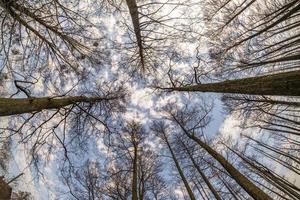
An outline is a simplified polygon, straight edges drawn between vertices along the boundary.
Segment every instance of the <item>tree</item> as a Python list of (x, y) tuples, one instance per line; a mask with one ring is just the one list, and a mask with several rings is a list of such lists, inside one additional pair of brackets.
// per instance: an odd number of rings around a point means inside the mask
[(6, 62), (3, 63), (9, 65), (11, 61), (14, 62), (13, 55), (19, 55), (23, 56), (24, 61), (28, 59), (28, 65), (33, 58), (28, 58), (28, 54), (36, 53), (34, 62), (38, 65), (47, 59), (59, 62), (62, 62), (77, 71), (76, 68), (71, 60), (77, 60), (78, 54), (82, 56), (89, 56), (91, 50), (90, 45), (87, 45), (87, 39), (91, 36), (88, 32), (88, 25), (92, 25), (86, 18), (83, 12), (79, 13), (74, 6), (80, 2), (78, 1), (72, 3), (60, 2), (53, 0), (48, 0), (44, 2), (32, 1), (11, 1), (1, 0), (0, 4), (2, 19), (2, 33), (1, 42), (3, 47), (1, 50), (5, 55)]
[(55, 151), (56, 155), (61, 154), (63, 162), (60, 163), (64, 166), (67, 162), (70, 167), (76, 162), (75, 156), (79, 154), (85, 154), (90, 146), (89, 142), (93, 141), (101, 136), (108, 137), (113, 131), (112, 123), (118, 121), (113, 117), (117, 113), (122, 113), (124, 108), (121, 102), (125, 95), (124, 90), (114, 88), (107, 90), (100, 90), (90, 95), (95, 97), (78, 96), (72, 97), (58, 97), (38, 98), (34, 97), (10, 99), (10, 98), (1, 99), (0, 107), (1, 115), (16, 114), (12, 117), (13, 121), (1, 129), (2, 141), (11, 141), (11, 138), (27, 146), (26, 154), (29, 158), (25, 159), (31, 164), (36, 171), (36, 175), (43, 175), (41, 168), (42, 164), (47, 162), (46, 157), (51, 155)]
[(190, 199), (192, 200), (196, 200), (196, 198), (189, 184), (187, 179), (184, 174), (182, 169), (172, 147), (167, 135), (166, 130), (166, 125), (161, 122), (155, 122), (152, 127), (152, 130), (160, 137), (167, 147), (171, 155), (173, 161), (183, 183)]
[(170, 106), (166, 110), (168, 116), (170, 120), (178, 126), (186, 136), (194, 141), (210, 155), (220, 163), (232, 177), (249, 195), (255, 199), (271, 199), (271, 197), (253, 183), (237, 169), (231, 164), (219, 153), (212, 148), (207, 144), (200, 139), (195, 135), (197, 128), (201, 127), (201, 121), (206, 117), (207, 113), (205, 113), (201, 117), (196, 117), (192, 120), (194, 120), (194, 125), (191, 125), (191, 127), (187, 128), (185, 122), (190, 124), (193, 122), (187, 122), (186, 120), (191, 118), (193, 113), (197, 116), (199, 111), (195, 108), (190, 109), (186, 108), (181, 110), (176, 110)]
[(241, 95), (225, 95), (222, 99), (226, 107), (229, 112), (235, 115), (239, 115), (244, 116), (248, 119), (243, 122), (245, 128), (255, 127), (272, 132), (275, 135), (285, 134), (286, 137), (291, 137), (288, 135), (299, 135), (299, 121), (297, 117), (299, 110), (299, 103), (296, 98), (276, 97), (257, 96)]
[(183, 141), (179, 139), (179, 141), (182, 146), (186, 152), (188, 156), (192, 162), (193, 166), (195, 167), (197, 171), (200, 175), (202, 179), (203, 179), (205, 183), (213, 194), (214, 196), (217, 200), (221, 200), (221, 197), (220, 196), (214, 187), (210, 182), (208, 178), (206, 176), (202, 171), (198, 165), (196, 161), (193, 156), (192, 152), (190, 150)]
[(29, 200), (31, 199), (31, 195), (29, 192), (19, 191), (14, 192), (12, 187), (8, 184), (12, 184), (14, 182), (23, 175), (25, 175), (22, 173), (20, 174), (8, 181), (5, 181), (3, 176), (0, 177), (0, 199), (7, 200), (11, 199), (18, 200)]
[[(251, 179), (256, 182), (263, 186), (267, 189), (274, 193), (278, 196), (282, 198), (289, 197), (293, 199), (295, 198), (299, 198), (299, 193), (300, 189), (294, 184), (290, 181), (283, 176), (285, 175), (281, 175), (275, 171), (272, 167), (268, 166), (261, 161), (257, 160), (257, 156), (260, 152), (266, 158), (271, 154), (265, 150), (261, 149), (259, 153), (259, 149), (256, 149), (256, 147), (253, 147), (257, 152), (255, 156), (247, 156), (245, 151), (241, 151), (237, 149), (234, 149), (234, 147), (230, 147), (224, 143), (223, 143), (226, 147), (236, 155), (245, 163), (244, 167), (249, 169), (254, 174), (260, 178), (256, 180), (252, 177)], [(269, 150), (274, 151), (276, 149), (269, 148)], [(278, 162), (278, 164), (282, 164), (285, 162)], [(250, 138), (252, 140), (259, 142), (254, 139)], [(287, 162), (285, 166), (289, 166)], [(293, 160), (292, 156), (289, 157)], [(292, 170), (290, 169), (287, 167), (288, 170)]]
[[(176, 69), (171, 69), (165, 74), (169, 76), (169, 87), (157, 87), (163, 88), (169, 91), (190, 91), (228, 93), (233, 93), (255, 95), (299, 96), (299, 92), (280, 92), (281, 88), (285, 90), (289, 90), (300, 83), (290, 87), (287, 81), (292, 73), (299, 74), (299, 56), (297, 50), (299, 47), (299, 34), (296, 30), (299, 26), (298, 20), (299, 16), (299, 3), (293, 0), (289, 1), (276, 2), (248, 0), (237, 2), (229, 0), (219, 1), (209, 0), (201, 3), (204, 14), (204, 19), (206, 24), (204, 33), (199, 40), (199, 45), (195, 54), (196, 66), (189, 66), (194, 69), (188, 72), (191, 74), (176, 73)], [(162, 82), (162, 85), (166, 84), (165, 78)], [(291, 77), (291, 82), (297, 81)], [(198, 53), (203, 51), (206, 53)]]
[(209, 0), (204, 4), (206, 16), (207, 30), (206, 36), (209, 38), (210, 48), (209, 52), (211, 56), (209, 62), (213, 66), (219, 69), (219, 73), (223, 78), (227, 74), (240, 74), (244, 72), (257, 74), (274, 71), (282, 71), (288, 69), (296, 69), (299, 61), (299, 56), (297, 50), (300, 44), (296, 41), (299, 39), (299, 32), (295, 31), (299, 28), (298, 18), (299, 8), (299, 4), (296, 0), (272, 2), (263, 0), (261, 1), (250, 0), (238, 2), (227, 0), (217, 2)]
[(67, 195), (78, 200), (80, 199), (84, 199), (93, 200), (100, 199), (102, 198), (101, 189), (103, 183), (102, 180), (104, 178), (102, 173), (101, 172), (101, 168), (99, 163), (94, 161), (88, 160), (85, 163), (77, 169), (73, 171), (70, 173), (69, 169), (66, 168), (62, 170), (62, 177), (64, 182), (67, 186), (69, 190)]
[(106, 97), (88, 97), (84, 96), (62, 97), (56, 97), (28, 98), (18, 98), (14, 99), (8, 98), (1, 98), (0, 101), (0, 116), (4, 116), (20, 114), (27, 113), (38, 112), (47, 109), (58, 109), (71, 105), (75, 105), (78, 103), (83, 103), (96, 104), (102, 101), (111, 101), (120, 99), (123, 96), (114, 95), (116, 96)]
[(0, 171), (2, 171), (6, 172), (8, 169), (8, 163), (10, 159), (10, 154), (11, 146), (9, 141), (1, 141), (0, 144)]
[(298, 86), (300, 82), (299, 77), (300, 71), (292, 71), (290, 72), (286, 72), (275, 74), (256, 77), (247, 78), (241, 79), (229, 80), (222, 82), (202, 84), (195, 85), (177, 86), (173, 83), (171, 87), (165, 88), (160, 88), (169, 91), (176, 91), (199, 92), (206, 92), (229, 93), (247, 94), (256, 95), (267, 95), (298, 96), (300, 95)]
[[(161, 193), (163, 192), (165, 186), (162, 178), (160, 175), (161, 165), (155, 152), (149, 147), (147, 147), (146, 138), (147, 134), (141, 125), (134, 121), (132, 122), (128, 122), (124, 128), (121, 134), (117, 136), (116, 140), (113, 146), (115, 146), (115, 161), (111, 163), (113, 165), (112, 169), (109, 169), (110, 179), (109, 177), (108, 183), (112, 180), (116, 181), (112, 186), (108, 185), (108, 192), (112, 191), (116, 191), (121, 188), (116, 187), (117, 182), (119, 182), (118, 179), (114, 179), (115, 176), (119, 177), (120, 176), (126, 179), (127, 185), (131, 185), (130, 192), (131, 199), (136, 200), (157, 198), (158, 199), (162, 199), (163, 197)], [(110, 196), (118, 197), (118, 193), (111, 193)], [(128, 180), (128, 176), (132, 178)], [(126, 190), (125, 188), (122, 190)]]
[[(127, 0), (122, 2), (116, 1), (102, 2), (108, 7), (113, 8), (114, 14), (118, 14), (118, 18), (125, 32), (123, 44), (116, 44), (117, 48), (126, 51), (118, 51), (124, 55), (121, 64), (126, 66), (125, 71), (132, 76), (132, 73), (137, 73), (140, 75), (147, 75), (159, 70), (162, 66), (167, 65), (169, 55), (176, 54), (181, 54), (185, 53), (177, 46), (181, 43), (187, 42), (190, 39), (195, 35), (200, 34), (195, 30), (193, 29), (191, 24), (187, 24), (186, 21), (190, 21), (194, 23), (194, 17), (189, 15), (187, 8), (193, 4), (186, 1), (165, 1), (139, 2), (135, 0)], [(176, 17), (172, 14), (177, 12)], [(124, 18), (124, 20), (120, 20), (120, 18)]]
[(0, 177), (0, 198), (3, 199), (10, 199), (12, 191), (12, 188), (2, 179), (5, 177)]
[[(63, 185), (59, 184), (52, 189), (63, 197), (74, 199), (166, 200), (171, 199), (253, 199), (257, 200), (280, 199), (299, 199), (300, 188), (293, 181), (293, 175), (299, 175), (299, 144), (298, 139), (300, 128), (298, 99), (300, 95), (299, 44), (300, 39), (299, 28), (300, 5), (298, 0), (205, 0), (201, 1), (171, 0), (138, 1), (134, 0), (88, 0), (84, 1), (50, 0), (0, 0), (0, 47), (0, 168), (8, 169), (9, 153), (15, 154), (15, 146), (19, 145), (25, 148), (23, 157), (32, 175), (47, 181), (48, 170), (60, 175)], [(221, 99), (232, 117), (238, 115), (242, 123), (233, 139), (226, 131), (211, 133), (211, 122), (216, 112), (209, 104), (199, 105), (200, 95), (207, 96), (199, 92), (225, 93)], [(151, 101), (137, 105), (145, 91), (140, 92), (149, 85), (154, 85), (165, 94), (149, 93)], [(15, 192), (16, 198), (29, 198), (27, 193)], [(130, 97), (123, 88), (128, 86), (134, 94)], [(138, 121), (142, 111), (141, 122), (129, 121), (130, 117)], [(195, 99), (187, 99), (186, 92)], [(11, 190), (6, 186), (7, 194), (11, 195)]]

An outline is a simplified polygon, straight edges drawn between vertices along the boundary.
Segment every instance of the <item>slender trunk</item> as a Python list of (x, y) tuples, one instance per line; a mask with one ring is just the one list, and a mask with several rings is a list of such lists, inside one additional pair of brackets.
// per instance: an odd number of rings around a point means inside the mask
[[(285, 21), (291, 16), (299, 11), (300, 7), (300, 4), (296, 4), (300, 1), (296, 0), (289, 4), (289, 7), (291, 7), (294, 5), (292, 4), (297, 5), (278, 19), (269, 25), (268, 25), (264, 28), (249, 36), (243, 39), (242, 39), (234, 44), (235, 45), (230, 46), (227, 50), (229, 50), (253, 38), (260, 35), (276, 26), (277, 25)], [(280, 14), (283, 13), (282, 11)], [(278, 14), (276, 17), (279, 16)], [(284, 12), (286, 10), (285, 8)]]
[(300, 189), (295, 185), (286, 180), (279, 175), (275, 172), (273, 170), (269, 169), (262, 164), (258, 162), (255, 160), (253, 160), (231, 148), (225, 144), (224, 144), (228, 149), (234, 153), (244, 161), (253, 169), (258, 172), (260, 176), (269, 182), (269, 183), (277, 188), (283, 192), (287, 195), (291, 197), (296, 197), (294, 198), (300, 199), (300, 194), (295, 191), (300, 191)]
[(222, 165), (232, 177), (249, 195), (256, 200), (272, 200), (272, 198), (267, 195), (267, 194), (254, 184), (247, 178), (241, 173), (232, 165), (220, 154), (205, 143), (197, 137), (189, 133), (182, 125), (177, 119), (177, 118), (173, 116), (173, 118), (181, 128), (186, 135), (197, 143), (204, 149)]
[(242, 103), (243, 104), (250, 104), (250, 103), (254, 104), (256, 103), (264, 106), (271, 105), (280, 105), (296, 107), (300, 107), (300, 102), (293, 101), (289, 101), (275, 100), (268, 98), (261, 98), (253, 99), (248, 97), (250, 96), (242, 96), (242, 97), (239, 95), (231, 95), (229, 96), (225, 96), (221, 99), (224, 101), (238, 101)]
[(132, 200), (138, 200), (138, 167), (137, 148), (138, 148), (137, 145), (134, 145), (134, 150), (133, 165), (132, 182)]
[(230, 93), (242, 94), (259, 95), (267, 95), (290, 96), (300, 96), (300, 70), (289, 72), (284, 72), (276, 74), (263, 76), (246, 78), (233, 80), (229, 80), (221, 82), (216, 83), (200, 84), (196, 85), (179, 87), (163, 88), (162, 89), (173, 91), (202, 92)]
[(144, 181), (143, 179), (139, 186), (139, 200), (143, 200), (144, 198), (145, 190)]
[(297, 157), (286, 152), (281, 150), (281, 148), (277, 148), (269, 145), (268, 144), (261, 141), (259, 141), (251, 137), (245, 135), (244, 137), (249, 139), (255, 142), (260, 146), (264, 148), (274, 152), (280, 156), (281, 156), (287, 157), (287, 160), (295, 162), (299, 164), (300, 164), (300, 158)]
[(139, 174), (138, 177), (140, 177), (139, 183), (138, 186), (139, 200), (143, 200), (144, 199), (145, 191), (145, 181), (146, 183), (145, 177), (143, 166), (141, 163), (142, 163), (141, 159), (142, 160), (140, 157), (139, 161), (140, 165), (139, 163), (139, 172), (138, 170)]
[(218, 200), (222, 200), (218, 193), (208, 179), (202, 171), (194, 159), (190, 151), (186, 145), (185, 145), (183, 141), (180, 140), (180, 141), (187, 153), (194, 166), (202, 178), (213, 194), (216, 199)]
[[(198, 192), (202, 198), (203, 199), (208, 199), (205, 193), (204, 193), (206, 197), (205, 198), (201, 191), (199, 187), (198, 188), (198, 184), (194, 179), (193, 182)], [(199, 184), (201, 188), (202, 190), (202, 188), (201, 184)], [(197, 179), (197, 181), (198, 181), (198, 180)]]
[(64, 97), (60, 98), (52, 97), (30, 98), (0, 98), (0, 116), (6, 116), (26, 113), (37, 112), (41, 111), (45, 109), (57, 109), (62, 108), (66, 106), (80, 102), (93, 103), (106, 100), (111, 100), (114, 98), (108, 99), (110, 98), (96, 97), (74, 96), (72, 97)]
[(240, 199), (237, 195), (236, 193), (231, 187), (221, 176), (217, 175), (219, 179), (219, 181), (220, 179), (223, 185), (224, 185), (231, 195), (232, 195), (233, 199), (238, 200)]
[(135, 36), (136, 36), (137, 44), (139, 51), (139, 55), (142, 67), (144, 67), (144, 57), (143, 48), (141, 32), (140, 27), (139, 17), (138, 13), (138, 9), (137, 5), (136, 0), (126, 0), (127, 5), (130, 13), (134, 30)]
[(165, 141), (171, 154), (173, 160), (175, 164), (177, 170), (183, 182), (186, 189), (191, 200), (196, 200), (195, 196), (192, 191), (184, 174), (177, 159), (175, 154), (174, 153), (170, 144), (166, 136), (164, 134)]

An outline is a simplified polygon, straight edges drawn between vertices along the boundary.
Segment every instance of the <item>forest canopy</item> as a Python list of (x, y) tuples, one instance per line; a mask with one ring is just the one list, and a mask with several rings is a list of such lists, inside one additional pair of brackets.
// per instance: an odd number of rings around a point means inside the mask
[(0, 0), (0, 200), (21, 199), (128, 200), (180, 200), (191, 199), (242, 200), (246, 199), (263, 200), (300, 200), (300, 0), (71, 0)]

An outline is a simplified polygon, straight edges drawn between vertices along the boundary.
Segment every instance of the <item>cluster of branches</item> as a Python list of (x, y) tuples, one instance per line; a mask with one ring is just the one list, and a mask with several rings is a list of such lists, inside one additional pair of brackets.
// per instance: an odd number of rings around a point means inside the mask
[[(166, 121), (159, 121), (154, 123), (152, 129), (161, 139), (163, 143), (169, 151), (176, 170), (179, 176), (180, 183), (184, 185), (186, 196), (192, 199), (208, 199), (212, 198), (219, 199), (246, 199), (250, 196), (254, 199), (295, 199), (299, 198), (300, 192), (299, 188), (290, 177), (285, 177), (286, 174), (293, 173), (298, 174), (299, 159), (297, 159), (298, 153), (292, 149), (297, 148), (297, 140), (293, 140), (294, 146), (286, 145), (284, 149), (276, 147), (276, 142), (270, 142), (272, 145), (262, 139), (258, 140), (250, 136), (244, 136), (247, 140), (248, 146), (244, 146), (239, 144), (233, 145), (230, 140), (225, 140), (224, 138), (207, 141), (204, 132), (209, 120), (209, 109), (200, 107), (199, 105), (193, 107), (186, 104), (181, 108), (170, 104), (164, 109)], [(278, 167), (282, 166), (285, 171), (283, 174), (279, 172), (273, 167), (271, 163)], [(281, 139), (277, 144), (282, 144), (283, 135)]]
[[(92, 52), (92, 45), (97, 37), (90, 34), (88, 29), (93, 25), (87, 20), (85, 12), (78, 12), (79, 1), (67, 2), (53, 0), (41, 1), (33, 1), (29, 0), (17, 1), (4, 0), (0, 2), (1, 22), (1, 73), (6, 66), (8, 73), (29, 71), (27, 73), (40, 69), (41, 71), (48, 64), (58, 67), (60, 71), (61, 66), (66, 66), (73, 69), (74, 72), (79, 72), (78, 65), (78, 60), (88, 57)], [(17, 65), (20, 67), (18, 71)]]
[(89, 142), (104, 136), (109, 137), (114, 131), (116, 127), (112, 125), (117, 121), (117, 116), (124, 111), (124, 104), (120, 102), (125, 99), (125, 95), (123, 88), (110, 88), (109, 90), (103, 91), (99, 91), (91, 96), (59, 96), (39, 97), (17, 98), (1, 98), (0, 103), (0, 115), (3, 116), (13, 115), (13, 121), (5, 127), (1, 127), (1, 140), (4, 144), (13, 138), (21, 143), (26, 145), (29, 153), (27, 161), (35, 167), (36, 171), (39, 175), (43, 175), (41, 168), (42, 164), (54, 154), (61, 154), (64, 162), (68, 162), (71, 166), (73, 162), (72, 156), (81, 153), (87, 152)]
[[(298, 154), (299, 142), (291, 137), (281, 135), (275, 138), (270, 137), (268, 141), (244, 134), (239, 140), (246, 140), (247, 146), (236, 143), (228, 138), (214, 138), (208, 141), (206, 137), (207, 126), (211, 120), (211, 107), (198, 105), (191, 106), (187, 103), (180, 107), (173, 104), (169, 104), (163, 108), (161, 119), (152, 123), (150, 131), (146, 131), (141, 124), (129, 121), (119, 134), (115, 134), (108, 148), (107, 159), (102, 162), (100, 157), (93, 161), (89, 160), (76, 170), (72, 172), (68, 171), (63, 177), (69, 187), (70, 193), (76, 199), (162, 199), (245, 199), (249, 198), (258, 199), (299, 199), (300, 189), (294, 182), (292, 177), (285, 174), (294, 174), (299, 175), (299, 163)], [(159, 140), (160, 145), (156, 144), (154, 149), (149, 147), (149, 135)], [(284, 167), (284, 173), (278, 172), (277, 167)], [(179, 195), (169, 193), (174, 190), (179, 191)], [(285, 148), (281, 146), (283, 142), (287, 142)], [(172, 170), (167, 172), (162, 170), (163, 168)]]
[(135, 74), (143, 75), (155, 72), (164, 66), (169, 55), (180, 50), (178, 46), (180, 42), (189, 40), (199, 33), (195, 30), (193, 30), (192, 25), (196, 20), (200, 20), (188, 15), (187, 10), (193, 3), (186, 1), (175, 1), (171, 0), (161, 1), (147, 1), (139, 2), (135, 0), (128, 0), (124, 1), (102, 1), (102, 5), (107, 5), (104, 7), (110, 7), (111, 12), (120, 14), (119, 18), (124, 19), (119, 21), (126, 32), (123, 34), (124, 44), (121, 44), (118, 48), (123, 56), (121, 65), (125, 65), (126, 71)]
[(242, 74), (239, 72), (250, 72), (254, 74), (268, 73), (276, 71), (291, 70), (299, 69), (299, 14), (300, 8), (299, 1), (294, 0), (284, 1), (250, 0), (240, 1), (228, 0), (220, 1), (208, 0), (204, 10), (207, 26), (207, 30), (210, 41), (209, 48), (210, 59), (209, 63), (218, 71), (220, 76), (231, 75), (235, 73)]
[[(160, 85), (168, 85), (167, 89), (173, 89), (177, 90), (211, 92), (236, 93), (251, 94), (245, 91), (227, 91), (223, 88), (218, 91), (213, 87), (198, 86), (204, 83), (214, 83), (221, 80), (249, 77), (262, 76), (268, 74), (276, 74), (280, 75), (282, 72), (291, 71), (299, 74), (299, 2), (294, 0), (286, 1), (248, 0), (242, 1), (229, 0), (219, 1), (209, 0), (201, 3), (202, 10), (204, 14), (203, 21), (205, 23), (204, 30), (200, 37), (196, 39), (200, 43), (194, 54), (194, 60), (190, 60), (187, 72), (178, 72), (177, 67), (170, 67), (165, 73), (170, 80), (162, 79)], [(259, 80), (251, 80), (253, 88), (259, 89), (264, 86), (266, 79), (258, 86)], [(290, 79), (282, 74), (281, 83)], [(190, 85), (197, 85), (197, 88), (183, 88)], [(246, 82), (238, 81), (236, 86), (246, 84)], [(215, 86), (220, 89), (223, 82), (219, 82), (222, 84)], [(276, 80), (272, 80), (272, 84), (276, 85)], [(248, 89), (251, 85), (243, 87)], [(269, 93), (269, 95), (281, 95), (279, 94), (273, 94)], [(227, 87), (231, 87), (230, 83)]]
[[(205, 35), (209, 48), (208, 56), (201, 56), (197, 50), (195, 66), (192, 66), (193, 71), (187, 78), (177, 79), (182, 74), (171, 65), (167, 65), (170, 69), (166, 72), (170, 86), (161, 89), (174, 91), (232, 93), (222, 98), (230, 112), (240, 111), (243, 116), (251, 119), (245, 122), (245, 127), (257, 127), (269, 133), (269, 142), (247, 135), (243, 136), (248, 145), (241, 147), (237, 145), (229, 145), (230, 141), (206, 140), (204, 132), (210, 121), (209, 113), (213, 110), (208, 106), (189, 107), (187, 102), (181, 107), (170, 104), (164, 108), (162, 120), (153, 122), (150, 130), (135, 122), (124, 123), (122, 119), (116, 119), (124, 110), (122, 102), (125, 96), (124, 90), (116, 87), (97, 88), (97, 92), (89, 94), (84, 92), (70, 96), (66, 94), (56, 96), (34, 97), (23, 84), (35, 84), (34, 82), (15, 80), (16, 94), (24, 93), (27, 98), (0, 98), (0, 116), (19, 115), (9, 126), (1, 129), (0, 135), (3, 142), (0, 156), (7, 160), (7, 141), (17, 135), (20, 141), (29, 146), (31, 161), (40, 175), (41, 160), (51, 159), (53, 152), (62, 154), (63, 165), (62, 178), (69, 190), (69, 194), (76, 199), (173, 199), (167, 188), (173, 187), (163, 176), (161, 172), (163, 167), (171, 163), (177, 177), (175, 186), (180, 189), (183, 196), (192, 199), (241, 199), (252, 198), (257, 200), (280, 199), (300, 199), (300, 189), (289, 179), (272, 167), (273, 162), (287, 171), (299, 175), (299, 114), (299, 102), (286, 96), (300, 96), (299, 43), (299, 0), (282, 1), (252, 0), (235, 1), (231, 0), (221, 1), (208, 0), (204, 3), (207, 28)], [(74, 9), (80, 2), (67, 3), (55, 0), (43, 1), (22, 1), (0, 0), (0, 9), (2, 17), (1, 51), (3, 55), (1, 73), (6, 70), (13, 75), (28, 77), (25, 66), (30, 62), (30, 71), (34, 71), (52, 61), (66, 65), (77, 72), (77, 68), (73, 61), (84, 59), (92, 54), (91, 44), (96, 48), (99, 44), (87, 39), (91, 39), (87, 33), (89, 22)], [(120, 13), (125, 6), (131, 18), (124, 23), (128, 28), (125, 47), (128, 58), (125, 65), (131, 65), (143, 73), (152, 69), (163, 68), (166, 63), (180, 63), (182, 59), (175, 46), (194, 35), (194, 19), (185, 14), (174, 17), (173, 12), (187, 6), (187, 2), (145, 2), (140, 5), (134, 0), (120, 1), (101, 1), (103, 7), (113, 7)], [(91, 155), (92, 143), (107, 136), (108, 154), (88, 160), (78, 167), (78, 155)], [(214, 75), (225, 77), (244, 73), (258, 75), (272, 72), (272, 74), (212, 83), (201, 83), (200, 77)], [(160, 155), (149, 143), (150, 133), (156, 135), (163, 147), (164, 155)], [(21, 60), (23, 68), (16, 73), (17, 63)], [(100, 166), (106, 156), (106, 166)], [(190, 25), (184, 25), (180, 21), (188, 21)], [(271, 97), (273, 95), (285, 96), (281, 98)], [(203, 70), (203, 63), (209, 71)], [(159, 160), (170, 161), (162, 164)], [(169, 10), (165, 15), (161, 10)], [(267, 159), (259, 159), (258, 154)], [(45, 68), (51, 73), (51, 67)]]
[(110, 152), (105, 161), (99, 161), (104, 158), (96, 158), (97, 161), (88, 160), (81, 166), (73, 171), (65, 170), (62, 177), (69, 187), (70, 194), (76, 199), (120, 199), (124, 200), (132, 198), (136, 200), (149, 199), (166, 199), (166, 186), (161, 175), (162, 166), (157, 153), (147, 145), (147, 134), (141, 125), (136, 122), (132, 121), (126, 123), (125, 127), (117, 134), (112, 138), (112, 142), (109, 147)]

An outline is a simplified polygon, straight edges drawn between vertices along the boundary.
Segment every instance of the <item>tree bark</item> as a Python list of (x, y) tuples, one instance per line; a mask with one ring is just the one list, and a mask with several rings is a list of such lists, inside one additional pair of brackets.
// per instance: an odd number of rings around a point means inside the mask
[(110, 98), (96, 97), (74, 96), (72, 97), (64, 97), (60, 98), (54, 97), (29, 98), (0, 98), (0, 116), (6, 116), (26, 113), (37, 112), (41, 111), (45, 109), (57, 109), (73, 104), (80, 102), (93, 103), (106, 100), (111, 100), (117, 97)]
[(12, 189), (3, 179), (3, 177), (0, 177), (0, 199), (3, 200), (1, 199), (6, 200), (7, 198), (7, 200), (11, 199)]
[(296, 71), (286, 72), (270, 75), (269, 75), (232, 80), (225, 81), (216, 83), (200, 84), (196, 85), (179, 87), (161, 88), (167, 90), (172, 91), (203, 92), (229, 93), (236, 94), (264, 95), (290, 96), (300, 96), (300, 70)]
[(133, 169), (132, 178), (132, 200), (138, 200), (138, 146), (135, 141), (135, 139), (133, 136), (132, 138), (134, 146), (133, 164), (133, 168), (132, 171)]
[(269, 169), (262, 164), (256, 161), (255, 159), (253, 160), (249, 158), (243, 154), (231, 148), (225, 144), (224, 144), (228, 149), (234, 153), (244, 161), (253, 169), (258, 172), (260, 176), (277, 188), (282, 191), (286, 195), (290, 196), (290, 197), (294, 196), (295, 198), (300, 199), (300, 194), (295, 191), (300, 191), (300, 188), (299, 188), (295, 185), (282, 177), (272, 170)]
[(220, 154), (205, 143), (197, 137), (189, 133), (182, 124), (178, 121), (176, 117), (173, 116), (173, 118), (188, 137), (193, 140), (197, 143), (222, 165), (232, 177), (249, 195), (256, 200), (272, 200), (272, 198), (254, 184), (247, 178), (241, 173), (232, 165)]
[(180, 141), (187, 153), (194, 166), (206, 184), (213, 194), (216, 199), (218, 200), (222, 200), (218, 193), (208, 179), (202, 171), (196, 162), (193, 156), (188, 148), (184, 143), (183, 141)]
[(192, 191), (184, 174), (176, 157), (176, 155), (175, 155), (169, 142), (166, 135), (164, 135), (164, 138), (170, 152), (173, 160), (175, 164), (177, 170), (183, 182), (186, 189), (191, 200), (196, 200), (195, 196)]
[(143, 48), (141, 32), (140, 27), (139, 17), (138, 13), (138, 9), (137, 5), (136, 0), (126, 0), (126, 3), (128, 7), (131, 17), (134, 30), (135, 36), (136, 36), (137, 44), (139, 51), (139, 55), (142, 67), (144, 68), (144, 57)]

